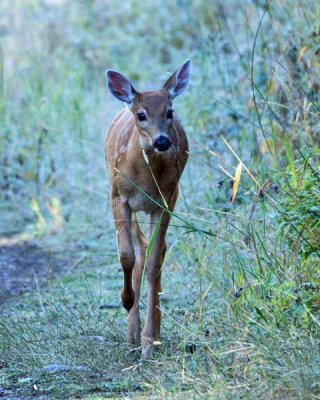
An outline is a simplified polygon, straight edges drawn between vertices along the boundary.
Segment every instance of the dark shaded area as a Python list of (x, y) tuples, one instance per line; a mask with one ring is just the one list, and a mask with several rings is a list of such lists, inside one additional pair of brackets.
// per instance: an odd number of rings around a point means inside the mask
[(40, 247), (33, 243), (26, 242), (26, 243), (1, 246), (0, 249), (0, 303), (5, 303), (12, 299), (16, 296), (42, 285), (49, 280), (55, 279), (57, 275), (61, 272), (66, 265), (65, 261), (59, 259), (57, 255), (49, 251), (43, 251)]

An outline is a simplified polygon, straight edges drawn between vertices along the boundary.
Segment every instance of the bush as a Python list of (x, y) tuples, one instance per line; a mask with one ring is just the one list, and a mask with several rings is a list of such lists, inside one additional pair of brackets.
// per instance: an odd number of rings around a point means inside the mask
[(280, 201), (280, 207), (278, 211), (278, 220), (280, 224), (280, 234), (287, 244), (292, 255), (290, 264), (287, 273), (290, 278), (290, 286), (287, 281), (280, 291), (281, 295), (277, 295), (277, 301), (283, 310), (309, 326), (309, 322), (319, 324), (316, 315), (320, 310), (320, 276), (319, 272), (320, 262), (320, 184), (320, 156), (318, 150), (308, 149), (300, 153), (300, 158), (295, 163), (290, 165), (282, 178), (282, 188), (283, 194)]

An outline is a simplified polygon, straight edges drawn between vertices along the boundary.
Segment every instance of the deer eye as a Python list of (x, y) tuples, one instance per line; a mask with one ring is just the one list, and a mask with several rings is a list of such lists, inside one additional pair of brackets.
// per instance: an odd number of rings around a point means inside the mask
[(167, 119), (172, 119), (173, 117), (173, 109), (172, 111), (171, 109), (167, 111)]
[(146, 115), (142, 112), (138, 112), (137, 115), (138, 120), (141, 122), (146, 121)]

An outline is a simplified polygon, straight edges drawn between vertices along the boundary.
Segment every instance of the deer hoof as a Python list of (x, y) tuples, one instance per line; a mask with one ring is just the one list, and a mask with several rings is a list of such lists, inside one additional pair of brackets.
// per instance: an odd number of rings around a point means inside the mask
[(153, 339), (145, 336), (142, 336), (142, 347), (141, 360), (145, 360), (150, 359), (153, 357), (153, 349), (154, 351)]
[(128, 320), (128, 342), (131, 344), (136, 345), (140, 343), (140, 331), (141, 329), (140, 324), (140, 320), (139, 316), (137, 312), (134, 312), (137, 310), (132, 309), (129, 315)]

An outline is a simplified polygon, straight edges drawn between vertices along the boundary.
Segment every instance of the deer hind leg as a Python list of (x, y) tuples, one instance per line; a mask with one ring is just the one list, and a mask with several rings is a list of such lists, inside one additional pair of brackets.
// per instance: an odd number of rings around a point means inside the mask
[(161, 283), (162, 268), (165, 256), (166, 250), (167, 248), (166, 243), (164, 240), (163, 245), (161, 250), (160, 261), (160, 270), (156, 278), (155, 304), (154, 315), (154, 339), (159, 341), (160, 337), (161, 314), (160, 303), (160, 294), (162, 290)]
[[(170, 214), (158, 210), (151, 215), (151, 226), (155, 228), (157, 226), (159, 219), (161, 219), (159, 229), (156, 236), (153, 247), (146, 266), (146, 274), (148, 285), (147, 314), (144, 328), (142, 332), (142, 359), (152, 357), (154, 345), (154, 340), (160, 338), (160, 334), (161, 314), (160, 305), (161, 279), (162, 267), (166, 251), (166, 246), (165, 237), (170, 220)], [(178, 194), (178, 188), (177, 186), (171, 198), (169, 204), (169, 210), (173, 211)]]
[(118, 244), (120, 259), (124, 274), (124, 285), (121, 296), (123, 307), (128, 311), (131, 309), (134, 303), (134, 291), (132, 285), (132, 273), (135, 262), (135, 255), (131, 235), (131, 217), (132, 211), (128, 204), (121, 199), (120, 196), (113, 196), (113, 200), (112, 202), (114, 217), (118, 238)]
[(142, 332), (142, 358), (148, 358), (152, 356), (155, 339), (159, 339), (160, 335), (160, 327), (161, 317), (159, 293), (161, 290), (161, 270), (165, 245), (165, 236), (170, 218), (168, 214), (161, 215), (161, 211), (158, 211), (151, 216), (151, 221), (153, 226), (155, 227), (160, 217), (161, 219), (161, 223), (154, 242), (146, 267), (146, 275), (148, 287), (147, 308), (147, 314), (144, 328)]
[(141, 231), (137, 221), (135, 212), (132, 215), (132, 238), (135, 254), (135, 263), (133, 271), (133, 289), (135, 294), (133, 307), (131, 309), (129, 313), (128, 322), (128, 340), (130, 343), (137, 344), (140, 340), (140, 331), (141, 327), (139, 313), (139, 304), (141, 284), (142, 275), (144, 267), (145, 261), (145, 255), (147, 244), (147, 242), (142, 231)]

